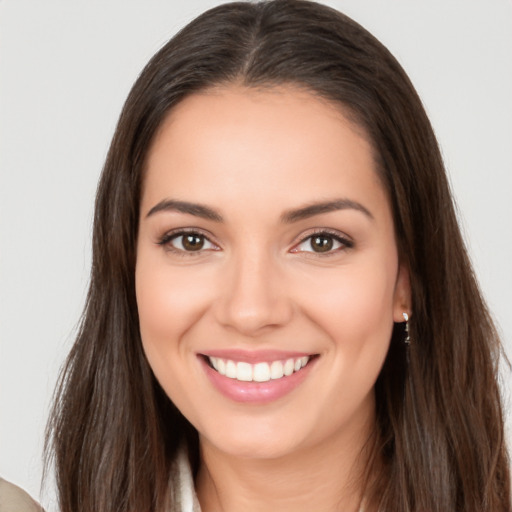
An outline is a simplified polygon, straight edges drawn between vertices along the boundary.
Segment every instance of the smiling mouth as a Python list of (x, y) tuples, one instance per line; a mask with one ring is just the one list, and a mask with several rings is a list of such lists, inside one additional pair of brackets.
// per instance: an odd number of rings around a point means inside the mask
[(278, 360), (270, 362), (260, 362), (253, 364), (247, 362), (230, 360), (218, 357), (204, 356), (208, 365), (220, 374), (228, 378), (244, 382), (269, 382), (267, 381), (282, 379), (302, 370), (316, 355), (311, 356), (305, 356), (283, 360)]

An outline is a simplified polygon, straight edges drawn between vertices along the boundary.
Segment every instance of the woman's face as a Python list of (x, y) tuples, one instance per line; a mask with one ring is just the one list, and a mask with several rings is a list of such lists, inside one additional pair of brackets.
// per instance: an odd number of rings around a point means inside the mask
[(149, 152), (142, 197), (137, 252), (136, 289), (142, 339), (147, 359), (165, 392), (199, 432), (201, 441), (222, 452), (245, 457), (276, 457), (334, 443), (353, 442), (367, 434), (374, 417), (374, 384), (386, 355), (394, 322), (400, 322), (409, 302), (407, 273), (400, 269), (389, 201), (376, 173), (371, 148), (363, 134), (338, 109), (308, 93), (289, 87), (259, 91), (233, 86), (193, 95), (181, 102), (164, 122)]

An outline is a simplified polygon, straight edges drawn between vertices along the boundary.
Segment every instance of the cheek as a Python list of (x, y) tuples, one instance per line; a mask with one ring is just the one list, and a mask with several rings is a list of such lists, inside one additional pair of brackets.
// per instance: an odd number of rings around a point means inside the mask
[(149, 257), (142, 253), (137, 261), (136, 274), (136, 293), (140, 330), (143, 348), (153, 373), (166, 393), (181, 410), (190, 400), (190, 394), (194, 395), (196, 379), (191, 376), (189, 367), (183, 364), (186, 358), (194, 357), (182, 341), (187, 332), (203, 314), (208, 292), (206, 286), (200, 286), (201, 280), (190, 280), (190, 273), (170, 268), (161, 258)]
[[(368, 411), (364, 406), (372, 407), (372, 391), (387, 354), (393, 327), (393, 303), (395, 272), (386, 270), (382, 265), (362, 268), (344, 268), (328, 281), (317, 280), (315, 290), (310, 294), (316, 298), (303, 307), (308, 309), (311, 319), (328, 335), (329, 343), (324, 349), (327, 362), (325, 386), (321, 394), (317, 388), (315, 400), (319, 400), (318, 396), (323, 395), (325, 404), (330, 404), (329, 408), (330, 414), (339, 420), (332, 423), (338, 425), (347, 421), (360, 410)], [(319, 291), (328, 289), (327, 293)]]
[(142, 338), (159, 339), (163, 337), (170, 341), (169, 336), (172, 332), (177, 334), (186, 329), (189, 324), (193, 322), (195, 317), (200, 316), (207, 301), (207, 287), (203, 285), (205, 281), (199, 278), (191, 280), (189, 274), (185, 271), (181, 272), (150, 261), (138, 261), (136, 271), (136, 294)]
[(393, 323), (394, 290), (396, 277), (396, 271), (392, 264), (385, 266), (381, 265), (369, 265), (340, 268), (336, 274), (315, 280), (305, 307), (317, 324), (321, 325), (335, 343), (348, 351), (358, 352), (368, 347), (380, 346), (386, 348), (390, 339)]
[(210, 297), (211, 283), (207, 276), (202, 275), (200, 269), (182, 268), (171, 267), (165, 263), (165, 255), (145, 255), (142, 250), (136, 266), (136, 295), (139, 317), (140, 330), (144, 352), (155, 375), (165, 390), (170, 394), (182, 369), (177, 362), (186, 357), (192, 357), (183, 340), (187, 333), (200, 319), (207, 309), (207, 304), (212, 301)]

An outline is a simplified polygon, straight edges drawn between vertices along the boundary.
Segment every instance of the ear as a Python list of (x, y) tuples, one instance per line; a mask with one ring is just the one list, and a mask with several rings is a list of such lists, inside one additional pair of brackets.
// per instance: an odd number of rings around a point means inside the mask
[(393, 318), (396, 323), (404, 322), (403, 312), (411, 316), (411, 298), (410, 277), (408, 268), (403, 264), (399, 268), (395, 288), (393, 306)]

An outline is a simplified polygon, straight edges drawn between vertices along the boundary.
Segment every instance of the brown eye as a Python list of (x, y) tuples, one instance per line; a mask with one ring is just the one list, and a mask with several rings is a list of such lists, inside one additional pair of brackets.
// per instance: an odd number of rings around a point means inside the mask
[(164, 236), (159, 243), (161, 245), (169, 248), (175, 251), (183, 253), (188, 253), (199, 252), (207, 250), (218, 250), (218, 247), (214, 244), (203, 234), (195, 232), (182, 232)]
[(354, 245), (353, 241), (352, 241), (341, 234), (332, 234), (329, 232), (318, 232), (318, 233), (305, 237), (300, 243), (293, 248), (291, 252), (296, 253), (308, 253), (325, 254), (325, 255), (337, 253), (343, 250), (352, 248)]
[(195, 234), (189, 234), (185, 235), (182, 235), (182, 245), (184, 250), (189, 251), (196, 251), (200, 250), (204, 247), (205, 241), (205, 237), (201, 235)]
[(324, 235), (318, 235), (311, 237), (310, 241), (311, 247), (314, 252), (319, 252), (319, 253), (331, 251), (333, 249), (334, 243), (333, 237)]

